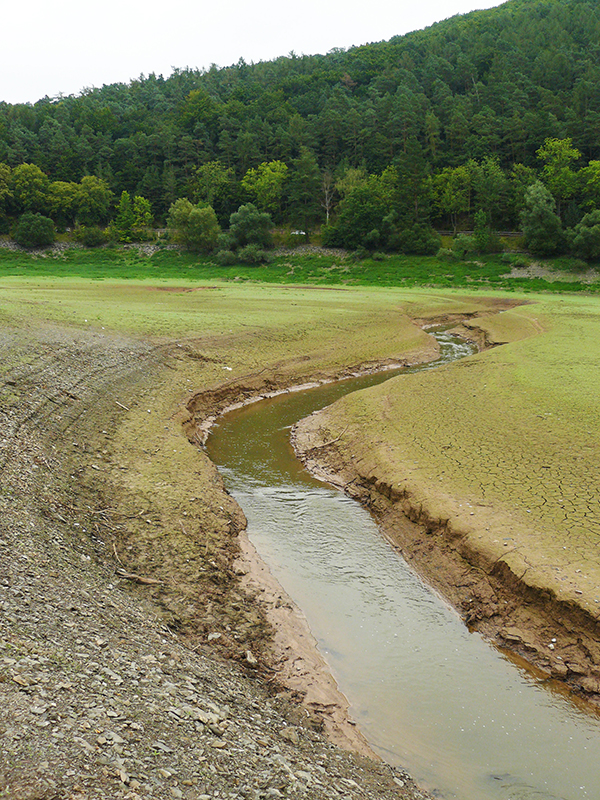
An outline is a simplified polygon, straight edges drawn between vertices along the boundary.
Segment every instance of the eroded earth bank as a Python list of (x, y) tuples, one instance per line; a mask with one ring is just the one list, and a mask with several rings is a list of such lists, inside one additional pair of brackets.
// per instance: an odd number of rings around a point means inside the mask
[[(332, 709), (320, 686), (285, 685), (281, 651), (267, 612), (276, 605), (286, 610), (288, 600), (276, 590), (261, 604), (268, 577), (251, 589), (240, 559), (245, 521), (242, 512), (225, 492), (219, 475), (195, 442), (203, 423), (228, 405), (262, 393), (386, 362), (415, 361), (435, 356), (433, 345), (406, 313), (447, 304), (444, 299), (336, 291), (282, 290), (252, 287), (174, 287), (58, 281), (8, 281), (2, 287), (0, 452), (2, 469), (0, 504), (0, 794), (13, 800), (64, 798), (280, 798), (423, 798), (406, 774), (332, 744), (323, 731)], [(475, 314), (483, 302), (460, 299), (449, 304)], [(297, 626), (287, 629), (304, 637), (301, 614), (287, 607)], [(355, 733), (352, 747), (365, 751), (365, 742)], [(295, 654), (300, 650), (289, 639), (280, 646)]]
[(598, 421), (594, 372), (599, 356), (593, 329), (599, 318), (595, 300), (541, 301), (497, 315), (466, 321), (455, 330), (478, 340), (483, 353), (433, 372), (403, 376), (346, 398), (298, 423), (294, 431), (295, 450), (312, 473), (338, 487), (370, 509), (393, 545), (461, 614), (468, 626), (533, 664), (540, 677), (563, 682), (589, 702), (600, 703), (600, 614), (599, 508), (597, 492)]
[[(235, 286), (176, 287), (31, 281), (2, 286), (0, 455), (2, 465), (0, 559), (0, 791), (14, 800), (64, 798), (279, 798), (423, 798), (406, 774), (332, 744), (323, 730), (363, 753), (367, 747), (344, 718), (343, 698), (332, 701), (310, 643), (300, 652), (299, 639), (307, 641), (301, 615), (271, 581), (244, 542), (244, 514), (224, 490), (220, 476), (198, 445), (212, 420), (227, 407), (267, 393), (393, 363), (412, 363), (435, 358), (435, 345), (420, 327), (445, 315), (468, 320), (498, 342), (498, 329), (491, 320), (505, 318), (506, 340), (532, 335), (544, 327), (527, 316), (513, 327), (508, 314), (481, 319), (515, 303), (509, 300), (421, 293), (326, 291)], [(331, 447), (320, 447), (342, 430), (316, 416), (304, 434), (308, 449), (319, 446), (319, 464), (329, 463), (345, 485), (353, 479), (360, 436), (353, 438), (352, 458), (343, 452), (353, 424), (367, 419), (350, 413), (348, 431)], [(387, 521), (406, 500), (395, 496), (398, 479), (373, 462), (358, 492)], [(471, 622), (495, 621), (480, 598), (482, 582), (472, 580), (473, 566), (466, 577), (473, 597)], [(532, 626), (502, 618), (506, 640), (523, 647)], [(304, 652), (306, 681), (286, 684), (286, 662)], [(449, 539), (453, 550), (464, 536), (453, 537), (419, 533), (414, 542)], [(428, 494), (419, 514), (439, 518)], [(582, 608), (587, 593), (573, 596), (572, 609)], [(456, 580), (451, 568), (440, 565), (449, 585)], [(509, 564), (503, 540), (497, 562)], [(385, 448), (385, 428), (378, 425), (380, 446)]]

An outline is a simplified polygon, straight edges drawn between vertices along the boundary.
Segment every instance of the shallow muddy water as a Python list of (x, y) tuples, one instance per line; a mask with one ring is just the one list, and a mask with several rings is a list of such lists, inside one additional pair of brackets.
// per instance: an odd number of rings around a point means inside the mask
[[(542, 680), (467, 630), (455, 612), (418, 578), (382, 536), (369, 514), (357, 503), (311, 478), (294, 456), (289, 441), (289, 427), (299, 419), (350, 391), (388, 378), (393, 373), (381, 374), (288, 394), (242, 408), (223, 417), (210, 435), (206, 448), (248, 518), (248, 534), (273, 573), (303, 611), (338, 684), (350, 701), (352, 714), (374, 750), (388, 762), (406, 768), (425, 787), (440, 797), (466, 800), (576, 800), (600, 797), (600, 721), (594, 713), (580, 709), (557, 685)], [(470, 347), (439, 333), (445, 362), (469, 353)]]

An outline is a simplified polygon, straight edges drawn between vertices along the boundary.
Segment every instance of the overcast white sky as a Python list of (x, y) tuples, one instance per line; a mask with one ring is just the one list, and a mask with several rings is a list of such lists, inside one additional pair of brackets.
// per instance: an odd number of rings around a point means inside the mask
[(2, 41), (0, 48), (0, 99), (10, 103), (33, 102), (45, 96), (76, 94), (84, 88), (128, 80), (153, 72), (167, 77), (174, 67), (228, 66), (243, 57), (247, 62), (271, 59), (294, 51), (298, 54), (325, 53), (332, 49), (378, 41), (421, 28), (456, 14), (499, 5), (499, 0), (348, 0), (302, 0), (296, 3), (274, 0), (178, 0), (152, 5), (146, 0), (101, 0), (95, 3), (83, 0), (4, 0), (1, 19)]

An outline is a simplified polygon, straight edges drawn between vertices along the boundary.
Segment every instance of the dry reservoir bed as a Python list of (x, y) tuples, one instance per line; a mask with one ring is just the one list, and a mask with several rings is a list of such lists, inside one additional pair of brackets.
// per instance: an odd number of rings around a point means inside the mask
[[(534, 629), (548, 639), (547, 617), (536, 617), (542, 588), (548, 587), (546, 611), (566, 628), (567, 612), (591, 620), (597, 575), (590, 513), (577, 498), (593, 504), (592, 483), (591, 445), (597, 445), (597, 426), (592, 407), (596, 304), (590, 300), (554, 300), (481, 320), (481, 315), (514, 305), (514, 299), (415, 292), (289, 289), (225, 285), (169, 287), (128, 282), (119, 284), (7, 280), (0, 286), (2, 367), (2, 616), (0, 675), (4, 793), (13, 798), (90, 797), (249, 797), (278, 796), (269, 790), (313, 797), (419, 797), (407, 778), (371, 761), (356, 761), (327, 744), (318, 732), (324, 720), (322, 708), (299, 712), (294, 696), (277, 687), (277, 666), (264, 609), (246, 592), (233, 568), (245, 520), (203, 452), (187, 443), (206, 420), (234, 402), (311, 380), (335, 378), (358, 368), (431, 359), (436, 353), (431, 341), (412, 320), (474, 317), (491, 339), (515, 343), (480, 355), (474, 368), (446, 372), (443, 386), (419, 385), (419, 407), (432, 413), (417, 417), (404, 395), (389, 424), (392, 394), (359, 414), (342, 403), (333, 413), (348, 417), (338, 429), (334, 416), (319, 427), (347, 431), (336, 444), (340, 469), (355, 469), (343, 449), (352, 440), (352, 459), (361, 458), (359, 430), (368, 431), (378, 445), (369, 455), (369, 476), (378, 475), (378, 503), (387, 476), (393, 491), (406, 488), (433, 520), (441, 518), (435, 500), (470, 522), (484, 556), (509, 569), (517, 558), (526, 558), (533, 595), (514, 607), (532, 611), (527, 619), (502, 619), (507, 643), (525, 648)], [(592, 681), (595, 652), (588, 646), (589, 662), (555, 633), (547, 663), (556, 672), (562, 659), (569, 680), (578, 674)], [(549, 493), (559, 486), (561, 503), (531, 503), (540, 474), (550, 478)], [(453, 468), (436, 460), (435, 428), (456, 449)], [(488, 490), (478, 454), (485, 439), (498, 475)], [(475, 595), (470, 622), (482, 625), (493, 605)], [(401, 442), (392, 433), (403, 413), (410, 422), (411, 439)], [(554, 382), (566, 365), (577, 371), (563, 389)], [(477, 427), (464, 414), (448, 415), (451, 407), (476, 410)], [(502, 468), (515, 451), (520, 472)], [(459, 525), (453, 545), (465, 538)], [(466, 515), (459, 503), (472, 503)]]
[[(296, 446), (309, 468), (342, 487), (372, 510), (391, 540), (441, 593), (459, 609), (470, 628), (483, 632), (597, 703), (599, 698), (600, 654), (597, 617), (600, 611), (599, 502), (597, 494), (599, 429), (597, 405), (600, 352), (597, 335), (600, 307), (594, 298), (539, 299), (536, 303), (466, 323), (464, 330), (478, 329), (487, 343), (505, 345), (433, 372), (401, 377), (344, 399), (297, 425)], [(418, 526), (405, 525), (406, 516)]]

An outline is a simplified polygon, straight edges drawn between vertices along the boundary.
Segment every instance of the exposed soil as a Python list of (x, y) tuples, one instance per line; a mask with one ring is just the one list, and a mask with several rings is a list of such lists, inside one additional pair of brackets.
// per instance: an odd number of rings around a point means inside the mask
[[(515, 655), (534, 667), (539, 677), (552, 681), (559, 692), (569, 689), (593, 704), (600, 705), (600, 623), (582, 602), (559, 600), (552, 588), (529, 581), (526, 553), (518, 562), (519, 571), (505, 559), (513, 551), (508, 542), (505, 554), (499, 555), (485, 544), (492, 537), (484, 532), (503, 526), (494, 509), (473, 509), (474, 522), (469, 525), (456, 502), (444, 496), (444, 517), (431, 509), (440, 507), (439, 498), (425, 496), (398, 483), (399, 478), (389, 473), (381, 474), (365, 459), (356, 455), (358, 449), (354, 435), (352, 452), (331, 433), (328, 421), (320, 411), (296, 425), (292, 434), (295, 450), (311, 473), (341, 489), (370, 510), (388, 539), (409, 563), (457, 609), (470, 629), (481, 633), (502, 649)], [(477, 329), (477, 319), (466, 319), (454, 330), (478, 342), (481, 349), (497, 346), (486, 331)], [(518, 530), (516, 520), (511, 520), (512, 531)]]
[[(373, 363), (334, 369), (315, 369), (300, 358), (254, 370), (225, 384), (220, 349), (207, 341), (150, 342), (93, 329), (81, 330), (47, 324), (1, 330), (0, 522), (0, 795), (20, 800), (136, 798), (332, 798), (424, 798), (407, 775), (356, 753), (369, 751), (346, 717), (346, 706), (316, 652), (302, 616), (268, 574), (244, 538), (245, 519), (202, 450), (187, 442), (200, 443), (212, 420), (227, 407), (310, 380), (328, 380), (377, 366)], [(455, 604), (474, 599), (465, 610), (474, 626), (497, 625), (476, 563), (471, 569), (458, 537), (413, 514), (418, 524), (396, 543), (408, 552), (412, 540), (416, 565), (439, 555), (431, 582), (456, 588)], [(389, 532), (399, 530), (409, 504), (371, 476), (359, 476), (356, 495), (371, 506)], [(529, 633), (542, 623), (532, 617), (504, 627), (504, 642), (531, 658)], [(329, 462), (329, 477), (345, 484), (356, 474), (333, 447), (319, 450), (319, 463)], [(493, 592), (519, 593), (499, 564), (493, 571)], [(435, 350), (429, 345), (412, 359), (432, 359)], [(332, 744), (324, 732), (355, 751), (354, 755)], [(190, 388), (201, 385), (208, 389), (190, 398)], [(573, 659), (567, 668), (569, 680), (575, 673)]]
[[(0, 796), (18, 800), (181, 798), (204, 800), (211, 798), (424, 798), (408, 776), (379, 762), (347, 752), (332, 744), (322, 732), (325, 709), (315, 697), (307, 709), (298, 704), (303, 692), (286, 689), (276, 675), (269, 623), (233, 564), (240, 553), (238, 535), (245, 523), (243, 514), (223, 490), (220, 478), (206, 457), (181, 435), (186, 410), (173, 414), (173, 384), (188, 380), (186, 370), (213, 367), (197, 358), (189, 342), (159, 346), (97, 330), (76, 330), (48, 324), (1, 331), (0, 492)], [(161, 463), (161, 451), (172, 455)]]

